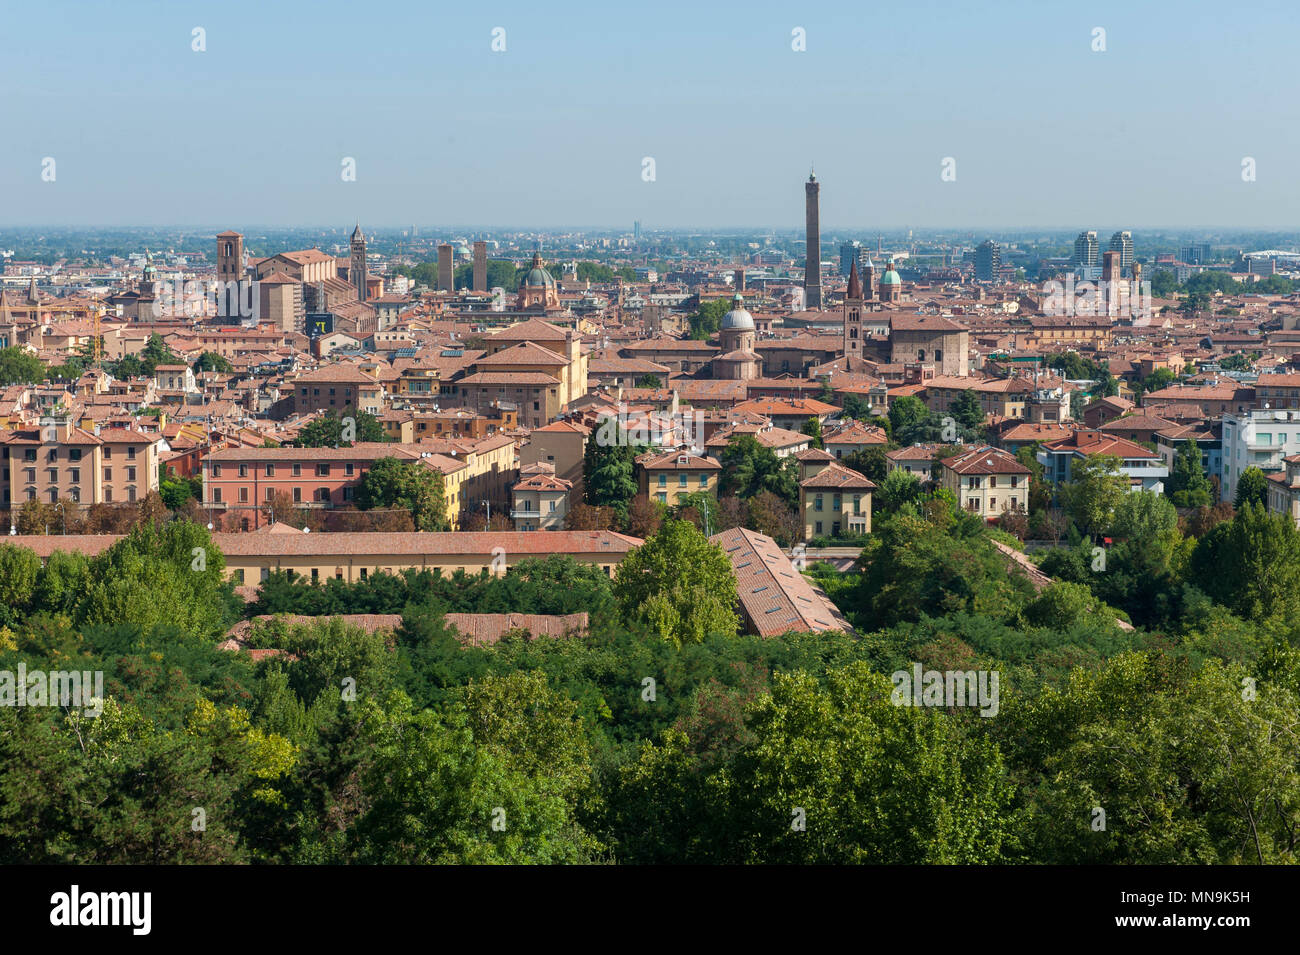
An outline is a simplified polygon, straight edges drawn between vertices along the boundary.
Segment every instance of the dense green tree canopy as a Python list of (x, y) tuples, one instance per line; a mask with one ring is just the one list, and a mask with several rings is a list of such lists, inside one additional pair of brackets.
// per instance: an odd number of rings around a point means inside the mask
[(331, 412), (313, 420), (306, 425), (291, 444), (300, 447), (348, 447), (357, 442), (383, 442), (388, 440), (383, 427), (375, 416), (368, 412), (359, 412), (352, 409), (345, 409), (338, 416)]
[(691, 642), (699, 643), (713, 633), (733, 634), (738, 626), (736, 585), (730, 562), (721, 549), (712, 543), (693, 525), (685, 521), (667, 520), (658, 533), (628, 554), (616, 571), (614, 590), (625, 619), (646, 625), (652, 633), (676, 645)]
[(409, 511), (416, 531), (444, 531), (448, 526), (443, 475), (420, 461), (387, 457), (377, 459), (358, 484), (356, 494), (357, 506), (363, 510), (380, 509), (399, 509)]
[(1267, 506), (1268, 484), (1266, 475), (1257, 467), (1252, 466), (1246, 468), (1241, 474), (1238, 479), (1234, 506), (1240, 510), (1252, 504), (1263, 507)]
[(19, 384), (37, 384), (46, 378), (46, 368), (39, 358), (24, 348), (12, 346), (0, 349), (0, 386)]

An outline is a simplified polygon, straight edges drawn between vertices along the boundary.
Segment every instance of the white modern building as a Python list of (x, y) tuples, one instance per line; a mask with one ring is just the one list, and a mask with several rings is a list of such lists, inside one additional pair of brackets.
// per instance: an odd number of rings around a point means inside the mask
[(1225, 501), (1233, 501), (1236, 495), (1237, 483), (1242, 473), (1249, 467), (1257, 467), (1267, 475), (1281, 472), (1284, 468), (1283, 458), (1300, 453), (1300, 411), (1257, 409), (1241, 414), (1224, 414), (1222, 421), (1222, 455), (1221, 498)]

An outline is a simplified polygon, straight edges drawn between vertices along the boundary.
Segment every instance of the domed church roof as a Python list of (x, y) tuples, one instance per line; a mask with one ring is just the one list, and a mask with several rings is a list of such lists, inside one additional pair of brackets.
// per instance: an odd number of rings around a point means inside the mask
[(733, 308), (723, 318), (720, 325), (720, 330), (752, 330), (756, 327), (752, 316), (743, 306), (743, 298), (738, 292), (733, 298)]
[(547, 287), (555, 285), (555, 281), (549, 272), (543, 267), (540, 252), (535, 252), (530, 270), (521, 284), (528, 287)]

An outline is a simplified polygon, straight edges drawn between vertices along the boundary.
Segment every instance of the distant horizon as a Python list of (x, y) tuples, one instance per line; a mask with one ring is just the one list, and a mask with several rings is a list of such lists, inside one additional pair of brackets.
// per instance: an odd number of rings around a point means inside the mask
[[(1049, 235), (1075, 235), (1087, 231), (1095, 231), (1100, 239), (1119, 231), (1146, 234), (1168, 234), (1178, 236), (1195, 233), (1258, 235), (1294, 235), (1300, 242), (1300, 225), (1290, 228), (1233, 225), (1203, 226), (1095, 226), (1091, 225), (1037, 226), (926, 226), (922, 225), (868, 226), (825, 225), (820, 230), (820, 235), (852, 233), (868, 237), (895, 234), (908, 231), (945, 234), (966, 233), (965, 239), (987, 237), (999, 234), (1042, 233)], [(106, 223), (97, 224), (19, 223), (0, 224), (0, 236), (12, 230), (87, 232), (106, 230), (178, 232), (215, 235), (228, 229), (246, 235), (252, 231), (320, 231), (348, 234), (358, 222), (345, 226), (314, 223), (184, 224)], [(432, 233), (429, 237), (450, 233), (631, 234), (633, 227), (625, 225), (490, 225), (476, 224), (427, 225), (416, 223), (415, 228)], [(642, 235), (750, 235), (763, 234), (804, 236), (804, 228), (792, 226), (648, 226), (642, 223)], [(360, 221), (360, 226), (366, 235), (410, 231), (411, 225), (370, 224)]]

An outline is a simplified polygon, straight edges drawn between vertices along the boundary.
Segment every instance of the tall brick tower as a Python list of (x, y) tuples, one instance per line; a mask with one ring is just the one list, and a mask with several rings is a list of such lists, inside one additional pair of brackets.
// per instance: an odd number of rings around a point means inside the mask
[(454, 291), (454, 277), (453, 246), (446, 243), (438, 245), (438, 289), (445, 291)]
[(367, 276), (366, 255), (366, 241), (358, 223), (351, 237), (350, 248), (351, 253), (349, 269), (349, 276), (357, 292), (358, 301), (364, 302), (367, 297), (366, 280)]
[(487, 242), (482, 240), (476, 240), (473, 246), (473, 267), (472, 271), (474, 292), (487, 292)]
[(857, 268), (856, 258), (851, 266), (843, 307), (844, 332), (843, 345), (844, 355), (849, 358), (863, 358), (863, 313), (865, 302), (862, 283)]
[(805, 185), (806, 197), (806, 260), (804, 285), (805, 293), (805, 308), (819, 310), (822, 306), (822, 297), (820, 263), (819, 196), (820, 185), (815, 176), (815, 172), (810, 172), (809, 179)]
[(228, 231), (217, 234), (217, 278), (223, 282), (234, 283), (244, 278), (244, 262), (243, 235), (233, 231)]

